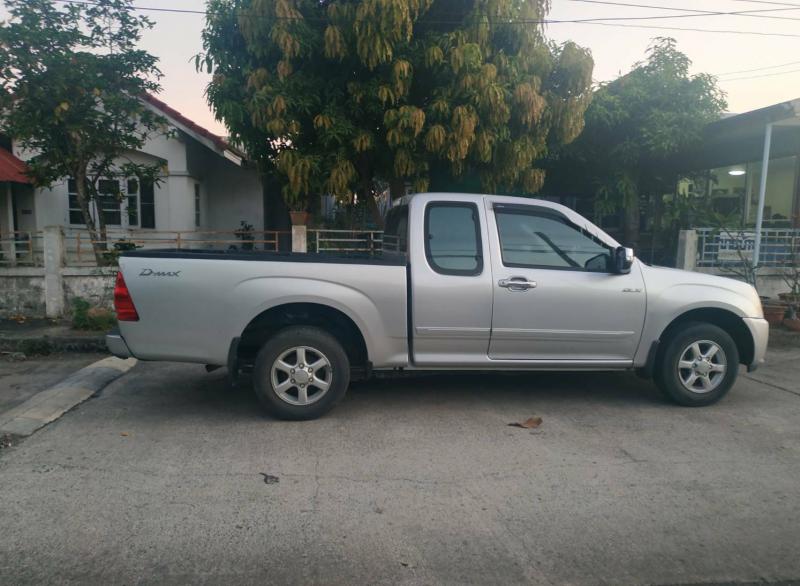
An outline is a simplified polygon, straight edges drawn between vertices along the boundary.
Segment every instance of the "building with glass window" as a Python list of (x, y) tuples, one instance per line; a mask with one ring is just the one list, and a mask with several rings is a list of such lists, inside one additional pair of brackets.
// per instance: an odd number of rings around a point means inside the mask
[[(239, 229), (242, 219), (256, 226), (263, 225), (262, 188), (258, 172), (242, 152), (220, 137), (203, 128), (155, 97), (146, 96), (146, 104), (166, 119), (172, 132), (151, 137), (140, 151), (126, 153), (120, 163), (133, 162), (159, 166), (161, 170), (159, 181), (151, 183), (113, 173), (98, 182), (100, 196), (90, 204), (90, 211), (95, 220), (102, 214), (109, 231), (109, 238), (118, 239), (144, 237), (148, 234), (207, 231), (232, 232)], [(18, 241), (34, 235), (47, 226), (63, 226), (66, 232), (78, 232), (86, 227), (77, 201), (75, 180), (66, 178), (47, 189), (34, 188), (24, 175), (24, 163), (31, 155), (20, 148), (11, 137), (0, 141), (0, 188), (0, 239), (9, 240), (8, 235), (17, 234)]]
[[(697, 195), (709, 197), (714, 210), (729, 216), (739, 218), (744, 226), (750, 226), (755, 229), (758, 223), (761, 209), (761, 228), (785, 228), (798, 227), (798, 185), (800, 157), (800, 98), (738, 115), (728, 116), (707, 126), (705, 130), (703, 143), (693, 152), (685, 153), (680, 157), (682, 169), (697, 173), (695, 181), (681, 187)], [(702, 222), (702, 218), (696, 218), (695, 222)]]
[(690, 219), (691, 237), (697, 240), (690, 248), (698, 250), (693, 258), (678, 258), (677, 263), (688, 268), (725, 272), (736, 266), (748, 262), (759, 267), (761, 275), (774, 274), (776, 283), (780, 281), (780, 272), (797, 264), (800, 239), (800, 98), (738, 115), (728, 116), (705, 127), (702, 143), (692, 152), (683, 153), (679, 159), (679, 166), (694, 179), (681, 182), (678, 189), (683, 193), (704, 198), (723, 221), (713, 221), (700, 215)]

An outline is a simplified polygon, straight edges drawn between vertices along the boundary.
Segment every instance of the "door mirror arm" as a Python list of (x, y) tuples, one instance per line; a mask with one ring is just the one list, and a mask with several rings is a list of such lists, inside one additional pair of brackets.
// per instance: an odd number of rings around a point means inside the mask
[(615, 249), (613, 261), (614, 274), (626, 274), (630, 273), (634, 257), (634, 253), (633, 249), (621, 246)]

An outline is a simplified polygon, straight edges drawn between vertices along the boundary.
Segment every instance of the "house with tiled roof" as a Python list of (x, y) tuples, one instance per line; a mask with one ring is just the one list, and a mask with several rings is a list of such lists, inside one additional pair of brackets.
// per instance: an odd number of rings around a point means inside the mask
[[(146, 96), (145, 103), (168, 121), (171, 132), (150, 137), (140, 151), (126, 153), (120, 164), (129, 161), (158, 165), (162, 169), (159, 181), (149, 185), (132, 177), (112, 176), (99, 181), (99, 189), (106, 194), (91, 204), (92, 215), (103, 214), (110, 234), (117, 238), (163, 233), (237, 230), (243, 220), (259, 229), (263, 224), (262, 188), (257, 170), (244, 153), (221, 137), (202, 127), (154, 96)], [(30, 156), (12, 139), (0, 140), (0, 239), (12, 234), (33, 234), (48, 226), (57, 225), (76, 232), (85, 226), (77, 201), (74, 181), (67, 177), (46, 189), (33, 187), (25, 174), (25, 162)]]

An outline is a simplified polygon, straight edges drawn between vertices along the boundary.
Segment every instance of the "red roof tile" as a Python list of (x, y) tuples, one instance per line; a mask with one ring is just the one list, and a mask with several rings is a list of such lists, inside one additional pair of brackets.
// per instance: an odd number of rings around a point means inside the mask
[(25, 173), (27, 169), (27, 165), (7, 150), (0, 148), (0, 182), (11, 182), (29, 184), (32, 182)]
[(166, 116), (173, 119), (198, 134), (212, 141), (218, 148), (230, 151), (244, 157), (244, 154), (237, 148), (233, 146), (220, 136), (215, 134), (191, 120), (179, 112), (151, 94), (144, 94), (144, 100), (160, 111)]

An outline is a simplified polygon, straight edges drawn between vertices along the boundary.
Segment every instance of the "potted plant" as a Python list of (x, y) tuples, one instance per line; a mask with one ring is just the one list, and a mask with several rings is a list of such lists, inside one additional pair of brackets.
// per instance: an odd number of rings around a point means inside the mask
[(791, 330), (796, 332), (800, 332), (800, 319), (798, 319), (797, 310), (795, 304), (790, 304), (788, 309), (788, 313), (787, 317), (783, 321), (783, 325), (787, 328)]
[(290, 213), (291, 224), (294, 226), (304, 226), (308, 224), (309, 219), (310, 215), (308, 211), (302, 210), (290, 210), (289, 215)]
[(288, 193), (286, 196), (286, 201), (289, 211), (292, 226), (303, 226), (308, 224), (310, 215), (307, 209), (307, 203), (306, 199), (303, 195)]
[(242, 241), (242, 250), (254, 250), (254, 228), (252, 224), (250, 224), (243, 219), (240, 223), (240, 228), (234, 231), (235, 236)]
[(763, 308), (764, 316), (768, 323), (774, 326), (782, 324), (786, 315), (787, 309), (786, 304), (780, 301), (772, 300), (768, 300), (763, 303)]

